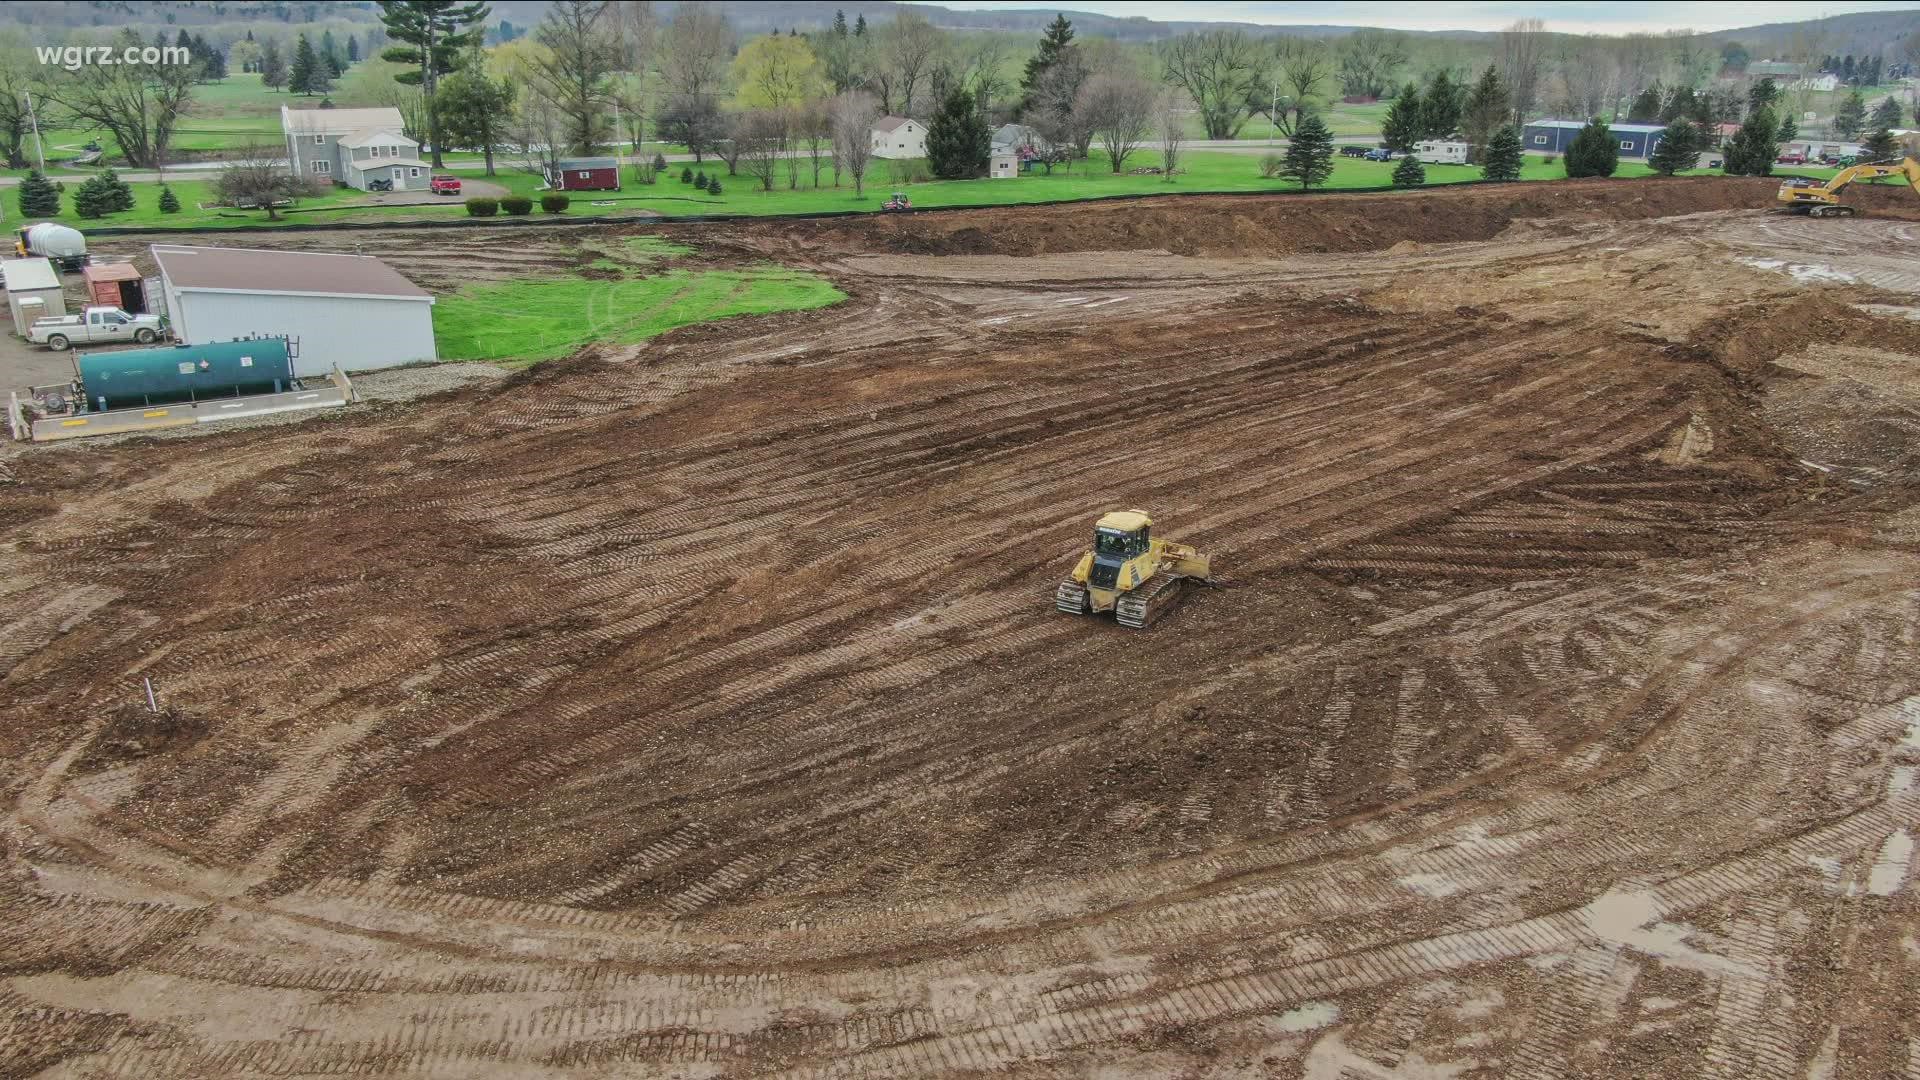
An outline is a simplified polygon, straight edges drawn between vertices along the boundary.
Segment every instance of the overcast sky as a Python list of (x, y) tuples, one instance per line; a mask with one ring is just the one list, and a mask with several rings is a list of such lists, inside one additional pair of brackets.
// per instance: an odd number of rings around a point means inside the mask
[(1536, 16), (1545, 19), (1551, 31), (1622, 33), (1690, 28), (1705, 31), (1863, 11), (1912, 11), (1920, 24), (1920, 5), (1913, 0), (1886, 2), (1788, 2), (1784, 0), (1744, 0), (1740, 2), (1604, 2), (1532, 3), (1498, 2), (1401, 3), (1330, 0), (1319, 2), (1213, 2), (1206, 0), (1171, 2), (1087, 2), (1039, 3), (1022, 0), (930, 0), (954, 9), (989, 9), (1080, 10), (1122, 17), (1137, 16), (1158, 20), (1225, 21), (1252, 23), (1380, 26), (1414, 30), (1499, 30), (1519, 18)]

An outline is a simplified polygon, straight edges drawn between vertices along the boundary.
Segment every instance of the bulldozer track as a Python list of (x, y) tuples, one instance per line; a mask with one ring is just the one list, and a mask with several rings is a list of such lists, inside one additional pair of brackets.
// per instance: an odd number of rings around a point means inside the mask
[[(1017, 214), (715, 229), (709, 259), (779, 258), (821, 268), (854, 297), (843, 308), (683, 332), (405, 406), (204, 438), (189, 462), (128, 444), (10, 456), (0, 515), (0, 719), (9, 874), (0, 878), (0, 1070), (51, 1076), (1077, 1075), (1874, 1077), (1920, 1073), (1912, 840), (1920, 818), (1920, 512), (1901, 371), (1920, 343), (1905, 319), (1859, 309), (1920, 288), (1905, 259), (1916, 226), (1881, 215), (1810, 223), (1686, 202), (1699, 187), (1577, 186), (1519, 219), (1485, 190), (1375, 202), (1322, 252), (1288, 252), (1259, 203), (1190, 226), (1195, 252), (1062, 253), (1087, 239)], [(1146, 505), (1234, 578), (1143, 636), (1056, 617), (1091, 512)], [(578, 262), (562, 236), (493, 259), (483, 239), (363, 234), (367, 247), (436, 287)], [(1781, 244), (1853, 283), (1752, 266)], [(1046, 255), (993, 255), (1004, 217)], [(1062, 212), (1101, 235), (1107, 207)], [(1849, 471), (1823, 487), (1803, 459)], [(173, 712), (145, 713), (143, 677)], [(970, 242), (980, 254), (911, 253)]]

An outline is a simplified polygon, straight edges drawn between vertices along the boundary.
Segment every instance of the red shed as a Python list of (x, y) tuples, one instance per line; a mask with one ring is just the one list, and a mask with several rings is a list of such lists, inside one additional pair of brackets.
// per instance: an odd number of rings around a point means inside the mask
[(561, 159), (554, 171), (549, 173), (548, 180), (554, 190), (565, 191), (608, 190), (617, 191), (621, 188), (619, 161), (611, 157), (598, 158), (577, 158)]
[(131, 314), (142, 314), (148, 310), (140, 273), (131, 262), (89, 264), (84, 268), (83, 275), (89, 294), (89, 303), (118, 307)]

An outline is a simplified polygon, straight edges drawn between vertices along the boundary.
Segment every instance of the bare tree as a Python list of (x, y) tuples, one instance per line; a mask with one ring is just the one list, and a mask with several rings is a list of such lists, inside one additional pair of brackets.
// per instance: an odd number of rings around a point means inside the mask
[(662, 35), (659, 52), (659, 65), (662, 81), (669, 94), (685, 99), (698, 99), (717, 109), (725, 91), (726, 76), (733, 43), (733, 32), (725, 17), (713, 8), (697, 4), (680, 4)]
[(604, 139), (607, 128), (607, 114), (612, 101), (611, 76), (622, 60), (622, 40), (606, 0), (555, 0), (533, 35), (547, 50), (530, 58), (533, 94), (547, 100), (566, 120), (566, 141), (577, 154), (591, 153)]
[(1155, 117), (1165, 182), (1172, 183), (1184, 146), (1184, 126), (1189, 105), (1182, 92), (1170, 87), (1162, 90), (1156, 101)]
[(1181, 88), (1195, 102), (1208, 139), (1233, 139), (1244, 122), (1250, 102), (1264, 95), (1269, 85), (1269, 58), (1249, 34), (1234, 28), (1179, 35), (1163, 44), (1159, 51), (1165, 81)]
[(1584, 37), (1567, 37), (1559, 45), (1554, 60), (1557, 102), (1565, 115), (1582, 118), (1609, 117), (1617, 92), (1617, 64), (1604, 42)]
[(736, 115), (732, 128), (732, 143), (737, 149), (739, 168), (759, 182), (763, 191), (771, 191), (781, 160), (786, 128), (786, 119), (776, 109), (753, 109)]
[(1354, 32), (1342, 40), (1339, 52), (1339, 80), (1343, 94), (1376, 98), (1382, 97), (1396, 85), (1399, 72), (1410, 58), (1406, 35), (1395, 31), (1363, 29)]
[(1111, 171), (1118, 174), (1123, 170), (1125, 160), (1147, 137), (1153, 126), (1156, 95), (1156, 89), (1148, 80), (1126, 75), (1100, 74), (1089, 78), (1076, 99), (1074, 111), (1082, 116), (1108, 152)]
[(1049, 173), (1054, 165), (1086, 158), (1092, 137), (1092, 130), (1087, 117), (1077, 107), (1080, 92), (1091, 76), (1078, 46), (1070, 46), (1061, 50), (1054, 64), (1050, 65), (1032, 89), (1032, 104), (1025, 116), (1040, 138), (1040, 159)]
[(929, 72), (943, 43), (942, 34), (924, 17), (903, 8), (896, 20), (881, 31), (879, 68), (888, 76), (890, 93), (897, 94), (900, 114), (911, 116), (915, 91)]
[(539, 176), (549, 177), (559, 174), (558, 162), (565, 152), (567, 133), (566, 118), (552, 102), (537, 94), (523, 95), (507, 130), (508, 144), (512, 151), (512, 163), (516, 169)]
[(878, 105), (870, 95), (859, 91), (850, 91), (832, 98), (828, 111), (830, 122), (837, 187), (839, 171), (844, 171), (854, 180), (857, 198), (863, 194), (863, 181), (872, 157), (872, 125), (878, 114)]
[[(1302, 120), (1309, 114), (1319, 112), (1326, 103), (1326, 94), (1332, 82), (1334, 68), (1331, 54), (1324, 42), (1307, 38), (1282, 37), (1275, 46), (1278, 96), (1278, 115), (1271, 117), (1281, 136), (1291, 138)], [(1274, 108), (1271, 101), (1259, 101), (1257, 97), (1249, 104), (1257, 111), (1265, 113)]]
[(1523, 123), (1539, 101), (1547, 40), (1544, 21), (1538, 18), (1526, 18), (1514, 22), (1499, 34), (1499, 66), (1501, 75), (1509, 89), (1516, 123)]
[(237, 208), (264, 208), (270, 220), (279, 220), (279, 210), (300, 198), (317, 192), (315, 185), (292, 174), (283, 159), (284, 150), (272, 145), (255, 145), (244, 148), (228, 159), (215, 184), (217, 192), (224, 202)]
[(814, 189), (820, 188), (823, 163), (822, 149), (827, 149), (831, 157), (831, 121), (826, 100), (815, 98), (802, 103), (796, 107), (794, 125), (797, 136), (806, 143), (808, 155), (811, 165)]
[(1723, 63), (1718, 42), (1682, 28), (1667, 32), (1664, 39), (1671, 58), (1674, 85), (1697, 88), (1714, 76)]
[[(131, 167), (158, 167), (163, 164), (179, 119), (190, 110), (194, 88), (200, 69), (197, 63), (183, 64), (88, 64), (49, 83), (46, 93), (74, 118), (110, 131)], [(139, 48), (143, 43), (129, 31), (116, 38), (117, 45)]]
[(1011, 42), (1003, 34), (988, 34), (974, 40), (967, 49), (965, 64), (969, 88), (976, 100), (977, 107), (983, 115), (995, 116), (993, 102), (1013, 89), (1015, 84), (1008, 74), (1006, 65), (1012, 50)]
[(1648, 33), (1628, 33), (1614, 43), (1618, 72), (1617, 96), (1613, 113), (1618, 111), (1617, 100), (1630, 102), (1651, 86), (1658, 82), (1666, 61), (1666, 47), (1660, 39)]

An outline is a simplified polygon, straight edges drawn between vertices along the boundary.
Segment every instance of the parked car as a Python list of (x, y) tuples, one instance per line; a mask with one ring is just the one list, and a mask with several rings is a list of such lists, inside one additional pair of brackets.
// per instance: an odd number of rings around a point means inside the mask
[(1708, 168), (1724, 168), (1724, 158), (1711, 158), (1708, 164)]
[(457, 195), (461, 193), (461, 180), (455, 176), (442, 174), (431, 176), (429, 188), (434, 194), (442, 194)]
[(1807, 158), (1804, 154), (1796, 153), (1783, 153), (1776, 158), (1776, 164), (1791, 165), (1805, 165), (1807, 162)]
[(1384, 148), (1377, 148), (1366, 151), (1363, 156), (1366, 160), (1373, 161), (1384, 162), (1393, 160), (1393, 150)]
[(56, 351), (63, 351), (75, 344), (123, 341), (147, 344), (159, 339), (161, 331), (160, 317), (152, 314), (132, 315), (117, 307), (88, 306), (82, 314), (50, 317), (36, 320), (29, 330), (29, 340), (37, 344), (44, 344)]
[(1363, 158), (1367, 156), (1367, 149), (1359, 146), (1342, 146), (1340, 149), (1340, 154), (1346, 157)]

